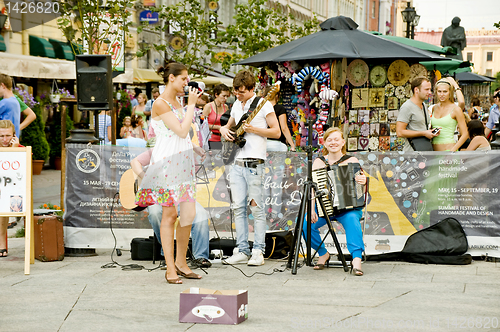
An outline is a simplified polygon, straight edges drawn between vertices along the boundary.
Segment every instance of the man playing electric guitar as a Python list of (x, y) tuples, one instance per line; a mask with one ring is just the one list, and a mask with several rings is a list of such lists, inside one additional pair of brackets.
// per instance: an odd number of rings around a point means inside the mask
[[(266, 158), (266, 144), (267, 138), (279, 138), (281, 132), (273, 107), (268, 101), (260, 100), (265, 103), (256, 116), (248, 123), (243, 123), (244, 135), (247, 143), (237, 152), (235, 161), (230, 170), (230, 183), (232, 194), (234, 217), (237, 236), (237, 251), (229, 258), (222, 262), (225, 264), (246, 264), (254, 266), (263, 265), (264, 261), (266, 222), (263, 197), (263, 184), (264, 162)], [(250, 71), (243, 70), (236, 75), (233, 81), (233, 86), (237, 100), (233, 105), (228, 123), (220, 129), (221, 137), (232, 142), (235, 138), (235, 132), (231, 130), (244, 114), (248, 112), (256, 96), (254, 90), (256, 83), (255, 77)], [(252, 252), (249, 251), (248, 235), (247, 204), (250, 204), (250, 209), (254, 218), (254, 242)]]

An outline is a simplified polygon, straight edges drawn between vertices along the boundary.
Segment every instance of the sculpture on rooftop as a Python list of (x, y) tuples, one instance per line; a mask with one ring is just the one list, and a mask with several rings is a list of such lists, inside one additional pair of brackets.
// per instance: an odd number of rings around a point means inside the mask
[(451, 46), (455, 48), (458, 54), (449, 56), (448, 57), (454, 58), (459, 60), (463, 60), (462, 54), (462, 50), (466, 47), (466, 40), (465, 29), (459, 25), (461, 20), (459, 17), (454, 17), (451, 25), (446, 28), (443, 32), (441, 42), (441, 46), (445, 47), (447, 46)]

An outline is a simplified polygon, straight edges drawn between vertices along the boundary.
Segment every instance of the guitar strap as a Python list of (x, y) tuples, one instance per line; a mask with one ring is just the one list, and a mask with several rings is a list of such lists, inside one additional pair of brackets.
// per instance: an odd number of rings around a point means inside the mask
[(261, 97), (256, 96), (251, 104), (249, 109), (248, 112), (249, 114), (253, 112), (256, 108), (261, 98)]

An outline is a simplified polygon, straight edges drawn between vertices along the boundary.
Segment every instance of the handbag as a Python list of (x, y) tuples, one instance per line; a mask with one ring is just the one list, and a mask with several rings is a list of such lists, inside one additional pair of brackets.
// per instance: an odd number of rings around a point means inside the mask
[(266, 231), (265, 241), (266, 247), (265, 251), (265, 255), (266, 259), (279, 259), (287, 257), (293, 244), (293, 233), (290, 231)]
[[(421, 137), (408, 138), (409, 144), (410, 144), (414, 151), (433, 151), (431, 140), (424, 136), (419, 136)], [(426, 128), (428, 128), (427, 113), (426, 109), (425, 104), (422, 103), (424, 113), (424, 117), (426, 125)]]

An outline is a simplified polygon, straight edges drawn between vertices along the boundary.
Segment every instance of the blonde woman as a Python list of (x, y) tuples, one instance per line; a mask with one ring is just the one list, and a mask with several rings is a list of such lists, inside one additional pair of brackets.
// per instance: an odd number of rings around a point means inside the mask
[[(362, 231), (360, 222), (362, 215), (362, 208), (355, 208), (340, 212), (336, 215), (329, 216), (331, 220), (336, 220), (342, 224), (345, 231), (347, 243), (347, 247), (353, 259), (351, 263), (351, 273), (357, 276), (362, 276), (363, 272), (361, 268), (361, 258), (364, 247)], [(342, 133), (339, 128), (334, 127), (328, 129), (324, 134), (324, 144), (322, 152), (323, 156), (315, 159), (312, 168), (314, 170), (335, 164), (359, 163), (359, 160), (355, 157), (344, 154), (345, 150), (345, 141)], [(311, 245), (313, 249), (318, 251), (319, 257), (317, 263), (314, 267), (315, 270), (321, 270), (329, 263), (330, 255), (322, 242), (319, 229), (326, 224), (326, 219), (322, 217), (318, 218), (317, 209), (315, 206), (315, 200), (312, 201), (311, 222)], [(363, 174), (355, 176), (355, 181), (362, 185), (366, 184), (366, 176)], [(307, 223), (305, 222), (303, 228), (302, 236), (306, 237), (307, 231)]]
[[(432, 106), (431, 127), (438, 132), (437, 136), (432, 139), (432, 143), (434, 151), (457, 151), (465, 143), (468, 138), (468, 132), (465, 117), (463, 112), (464, 98), (458, 83), (452, 77), (448, 77), (439, 80), (435, 86), (435, 98), (438, 102)], [(457, 125), (461, 135), (458, 141), (454, 138)], [(456, 92), (458, 104), (455, 104), (454, 93)]]

